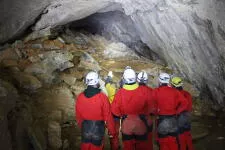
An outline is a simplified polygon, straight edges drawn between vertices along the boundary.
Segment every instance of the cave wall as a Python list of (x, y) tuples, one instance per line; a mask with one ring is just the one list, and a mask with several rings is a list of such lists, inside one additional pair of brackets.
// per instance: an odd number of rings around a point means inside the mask
[(66, 24), (72, 21), (79, 20), (97, 12), (106, 12), (114, 10), (124, 11), (124, 13), (132, 19), (137, 35), (141, 38), (142, 42), (146, 43), (155, 53), (164, 58), (171, 67), (176, 70), (189, 79), (206, 93), (210, 99), (214, 99), (217, 104), (224, 104), (225, 82), (225, 14), (225, 0), (211, 0), (207, 1), (203, 0), (94, 0), (90, 1), (84, 0), (47, 0), (40, 2), (33, 0), (22, 0), (18, 2), (4, 0), (0, 2), (0, 10), (4, 15), (0, 21), (0, 44), (11, 38), (19, 35), (28, 27), (33, 24), (33, 30), (39, 31), (39, 30)]
[(176, 69), (192, 81), (196, 85), (203, 90), (204, 94), (209, 96), (208, 98), (216, 100), (220, 104), (224, 104), (225, 94), (225, 76), (224, 78), (225, 70), (225, 42), (224, 38), (225, 22), (225, 1), (217, 0), (212, 1), (196, 0), (159, 0), (161, 1), (154, 0), (150, 1), (140, 0), (133, 1), (129, 0), (118, 0), (116, 1), (122, 3), (126, 14), (130, 15), (141, 35), (142, 41), (146, 43), (151, 49), (164, 58), (165, 58), (169, 65)]
[(0, 19), (0, 45), (10, 40), (13, 40), (20, 36), (24, 33), (26, 29), (30, 27), (34, 30), (40, 30), (61, 25), (63, 25), (72, 21), (81, 19), (86, 17), (97, 12), (104, 8), (106, 10), (116, 9), (117, 4), (113, 8), (114, 4), (111, 0), (40, 0), (42, 1), (36, 0), (2, 0), (0, 3), (0, 12), (3, 16)]
[(0, 22), (0, 44), (13, 39), (22, 34), (30, 25), (34, 23), (38, 16), (42, 14), (45, 9), (50, 3), (53, 0), (44, 0), (40, 1), (36, 0), (1, 0), (0, 3), (0, 15), (1, 13)]

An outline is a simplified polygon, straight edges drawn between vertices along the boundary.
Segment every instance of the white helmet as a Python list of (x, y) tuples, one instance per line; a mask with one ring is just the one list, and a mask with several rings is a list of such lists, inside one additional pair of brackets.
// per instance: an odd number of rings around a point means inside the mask
[(158, 78), (160, 83), (164, 83), (169, 84), (170, 79), (170, 75), (166, 73), (162, 73), (158, 76), (160, 77)]
[(95, 72), (90, 72), (86, 75), (85, 82), (87, 85), (97, 85), (99, 82), (99, 75)]
[(133, 83), (137, 82), (136, 81), (136, 74), (134, 70), (132, 69), (126, 69), (123, 74), (124, 83), (128, 84)]
[(137, 76), (137, 81), (140, 83), (147, 83), (148, 79), (148, 76), (146, 72), (144, 71), (140, 72)]

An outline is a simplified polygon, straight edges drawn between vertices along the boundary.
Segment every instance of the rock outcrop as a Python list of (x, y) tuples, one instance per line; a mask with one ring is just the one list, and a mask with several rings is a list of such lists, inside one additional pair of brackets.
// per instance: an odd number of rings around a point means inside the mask
[(117, 0), (117, 2), (122, 3), (126, 14), (131, 17), (141, 36), (142, 41), (148, 45), (152, 50), (164, 58), (169, 65), (180, 72), (198, 86), (206, 95), (211, 96), (208, 98), (216, 100), (220, 104), (224, 104), (225, 94), (225, 80), (224, 76), (225, 72), (225, 62), (224, 58), (225, 54), (225, 43), (224, 39), (225, 19), (225, 8), (225, 1), (214, 1), (194, 0), (162, 0), (158, 1), (154, 0), (148, 1), (143, 0), (139, 1), (125, 0)]
[[(143, 43), (147, 44), (149, 48), (166, 61), (168, 65), (189, 79), (207, 95), (209, 99), (213, 99), (216, 104), (224, 105), (225, 93), (225, 14), (225, 1), (221, 0), (208, 1), (202, 0), (114, 0), (94, 0), (90, 1), (78, 0), (66, 0), (62, 1), (56, 0), (46, 0), (39, 2), (32, 0), (23, 0), (16, 2), (8, 1), (0, 1), (0, 13), (5, 15), (0, 19), (0, 44), (8, 40), (16, 37), (25, 31), (29, 26), (33, 24), (33, 30), (37, 31), (67, 24), (73, 21), (79, 20), (97, 12), (101, 13), (116, 10), (124, 13), (129, 19), (132, 26), (135, 30), (135, 36), (128, 33), (133, 31), (123, 29), (124, 20), (119, 20), (120, 24), (111, 27), (115, 29), (115, 33), (123, 33), (127, 31), (127, 35), (133, 39), (138, 36)], [(105, 30), (114, 31), (109, 28)]]

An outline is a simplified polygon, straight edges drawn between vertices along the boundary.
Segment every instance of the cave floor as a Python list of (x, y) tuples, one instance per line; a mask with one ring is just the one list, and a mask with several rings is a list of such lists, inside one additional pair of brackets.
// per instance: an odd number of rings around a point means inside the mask
[[(194, 147), (197, 150), (214, 150), (212, 149), (220, 150), (224, 150), (225, 148), (225, 121), (214, 117), (200, 117), (195, 116), (193, 122), (192, 131)], [(79, 149), (80, 142), (81, 140), (80, 133), (80, 129), (74, 126), (67, 126), (62, 129), (62, 139), (68, 139), (70, 142), (70, 146), (69, 144), (68, 150), (72, 150)], [(105, 148), (106, 150), (110, 150), (109, 138), (108, 140), (107, 135), (108, 134), (105, 134)], [(154, 150), (159, 150), (159, 149), (157, 145), (155, 141), (154, 143)], [(120, 137), (120, 146), (122, 146), (121, 134)], [(198, 121), (197, 123), (195, 119), (199, 120)]]

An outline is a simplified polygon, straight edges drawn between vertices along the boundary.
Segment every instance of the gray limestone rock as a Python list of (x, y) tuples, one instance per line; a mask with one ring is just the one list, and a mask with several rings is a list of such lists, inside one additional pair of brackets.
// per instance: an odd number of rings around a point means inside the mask
[(101, 70), (101, 69), (98, 63), (92, 56), (85, 52), (81, 55), (79, 66), (78, 64), (79, 69), (80, 68), (84, 68), (89, 70), (93, 70), (97, 71)]
[(0, 18), (0, 43), (6, 42), (10, 39), (14, 39), (23, 33), (29, 26), (35, 22), (38, 16), (42, 14), (45, 9), (50, 3), (50, 2), (54, 0), (44, 0), (40, 1), (34, 0), (22, 0), (18, 1), (12, 0), (4, 0), (0, 1), (0, 13), (4, 15)]
[(219, 104), (224, 104), (225, 92), (225, 86), (224, 69), (225, 63), (224, 59), (225, 45), (224, 37), (225, 21), (225, 1), (211, 1), (197, 0), (193, 1), (169, 0), (153, 0), (149, 1), (141, 0), (116, 0), (117, 2), (122, 3), (125, 13), (131, 17), (142, 40), (145, 43), (156, 53), (161, 57), (165, 59), (169, 66), (178, 71), (184, 76), (191, 80), (198, 87), (202, 89), (203, 95), (208, 95), (210, 99), (214, 99)]
[(35, 75), (39, 78), (46, 83), (51, 83), (51, 81), (55, 78), (54, 75), (54, 71), (58, 70), (61, 71), (65, 70), (65, 69), (73, 67), (75, 65), (69, 61), (73, 59), (73, 55), (71, 53), (62, 51), (51, 51), (49, 52), (45, 52), (44, 54), (40, 55), (39, 54), (40, 59), (41, 60), (37, 62), (32, 64), (25, 69), (26, 74), (27, 73), (31, 73)]
[[(37, 31), (67, 24), (71, 22), (85, 18), (97, 12), (101, 13), (116, 10), (122, 12), (131, 19), (126, 20), (124, 19), (119, 19), (115, 22), (109, 21), (112, 27), (100, 19), (98, 25), (104, 25), (105, 28), (104, 33), (111, 33), (116, 35), (111, 36), (122, 41), (125, 37), (129, 42), (137, 37), (150, 48), (144, 51), (137, 51), (142, 54), (149, 55), (148, 51), (151, 49), (155, 53), (161, 58), (163, 58), (171, 68), (176, 70), (184, 76), (192, 81), (198, 88), (202, 90), (203, 95), (208, 95), (208, 99), (214, 99), (215, 103), (223, 105), (225, 97), (225, 48), (225, 8), (225, 1), (221, 0), (210, 1), (200, 0), (111, 0), (94, 0), (90, 1), (78, 0), (45, 0), (40, 2), (35, 0), (24, 0), (16, 1), (10, 0), (8, 1), (4, 0), (0, 2), (0, 11), (3, 16), (0, 20), (0, 44), (8, 40), (16, 37), (28, 28), (33, 23), (33, 30)], [(125, 26), (129, 22), (134, 25)], [(135, 30), (123, 29), (125, 28), (131, 28)], [(116, 19), (109, 15), (108, 18)]]

